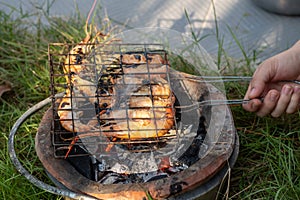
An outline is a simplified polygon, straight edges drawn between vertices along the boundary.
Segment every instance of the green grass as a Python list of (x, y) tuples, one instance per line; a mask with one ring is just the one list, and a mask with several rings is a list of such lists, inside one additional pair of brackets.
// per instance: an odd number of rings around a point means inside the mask
[[(239, 107), (232, 107), (232, 111), (235, 123), (240, 139), (240, 153), (236, 164), (232, 171), (230, 186), (230, 199), (300, 199), (299, 194), (300, 194), (299, 177), (300, 173), (299, 166), (299, 144), (300, 146), (299, 137), (299, 114), (287, 115), (277, 119), (269, 117), (260, 118), (243, 110)], [(231, 93), (232, 98), (240, 98), (241, 96)], [(241, 86), (237, 86), (236, 91), (241, 90)], [(234, 90), (234, 85), (229, 87)]]
[[(0, 100), (1, 115), (0, 122), (0, 199), (62, 199), (62, 198), (39, 189), (33, 185), (17, 172), (10, 160), (7, 150), (7, 143), (9, 131), (17, 119), (31, 106), (49, 96), (49, 70), (47, 62), (47, 46), (49, 42), (77, 42), (84, 37), (84, 29), (85, 19), (78, 14), (74, 17), (69, 19), (48, 19), (51, 26), (43, 26), (39, 20), (34, 23), (27, 23), (26, 19), (31, 15), (23, 13), (19, 18), (12, 20), (10, 16), (0, 11), (0, 32), (1, 36), (0, 45), (0, 82), (9, 81), (13, 87), (12, 91), (4, 93)], [(240, 152), (237, 162), (230, 175), (231, 179), (228, 185), (228, 193), (219, 196), (230, 199), (299, 199), (300, 190), (299, 139), (299, 129), (300, 125), (299, 114), (288, 115), (275, 119), (269, 117), (259, 118), (254, 114), (246, 112), (239, 106), (233, 106), (231, 109), (240, 140)], [(20, 159), (27, 170), (46, 183), (51, 184), (45, 173), (34, 151), (34, 139), (43, 111), (29, 119), (19, 130), (16, 139), (16, 150)], [(216, 62), (220, 70), (227, 75), (251, 75), (252, 71), (249, 67), (255, 58), (247, 55), (240, 45), (245, 60), (239, 61), (231, 61), (226, 55), (222, 46), (223, 37), (219, 34), (217, 38), (220, 46)], [(232, 83), (225, 84), (229, 99), (242, 98), (247, 87), (246, 83), (237, 84)], [(231, 34), (235, 37), (232, 29)], [(193, 37), (197, 40), (195, 33)]]
[[(50, 20), (50, 26), (42, 26), (38, 20), (36, 23), (26, 23), (29, 16), (25, 14), (16, 19), (12, 20), (10, 16), (0, 10), (0, 32), (1, 36), (0, 45), (0, 82), (6, 81), (12, 83), (12, 91), (4, 93), (0, 100), (1, 115), (0, 122), (0, 199), (61, 199), (61, 198), (37, 188), (18, 173), (10, 161), (7, 149), (8, 136), (11, 128), (17, 119), (30, 107), (49, 96), (49, 87), (50, 83), (48, 62), (47, 47), (49, 42), (74, 42), (84, 37), (84, 31), (80, 32), (83, 28), (85, 23), (83, 19), (73, 18), (69, 20), (55, 19)], [(42, 113), (38, 113), (29, 119), (21, 127), (18, 132), (15, 143), (16, 151), (20, 160), (29, 172), (49, 184), (51, 184), (44, 172), (43, 168), (38, 159), (35, 153), (34, 146), (34, 139)]]

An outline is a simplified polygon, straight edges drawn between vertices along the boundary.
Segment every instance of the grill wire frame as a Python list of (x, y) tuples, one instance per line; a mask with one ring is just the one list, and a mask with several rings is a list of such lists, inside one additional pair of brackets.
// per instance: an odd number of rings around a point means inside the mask
[[(70, 148), (72, 141), (72, 150), (68, 156), (69, 157), (85, 156), (90, 154), (83, 150), (81, 140), (73, 141), (73, 139), (80, 134), (84, 134), (84, 132), (67, 131), (61, 126), (59, 118), (57, 114), (59, 102), (64, 98), (68, 98), (79, 100), (86, 97), (73, 96), (67, 97), (57, 97), (58, 92), (63, 92), (67, 89), (71, 89), (72, 85), (67, 83), (66, 76), (70, 78), (70, 74), (62, 73), (63, 69), (61, 68), (65, 67), (64, 60), (69, 56), (78, 56), (67, 53), (56, 53), (57, 51), (61, 52), (67, 50), (68, 52), (77, 45), (76, 44), (54, 43), (49, 45), (48, 54), (49, 52), (50, 73), (51, 85), (50, 87), (52, 98), (53, 119), (51, 128), (52, 144), (54, 147), (54, 156), (57, 158), (65, 158), (66, 153)], [(92, 57), (91, 61), (95, 63), (84, 64), (83, 66), (91, 67), (95, 75), (95, 80), (92, 85), (98, 85), (99, 78), (102, 74), (98, 72), (97, 66), (102, 66), (101, 69), (106, 65), (119, 65), (122, 71), (123, 67), (129, 67), (122, 63), (122, 59), (119, 59), (119, 63), (107, 64), (104, 60), (104, 63), (97, 63), (96, 56), (107, 55), (113, 55), (117, 53), (121, 57), (126, 54), (143, 54), (147, 58), (148, 55), (160, 55), (165, 62), (164, 66), (166, 69), (165, 74), (167, 83), (170, 87), (170, 91), (172, 92), (170, 81), (168, 59), (168, 55), (163, 45), (159, 44), (111, 44), (107, 45), (93, 43), (85, 44), (86, 48), (91, 48), (92, 51), (86, 55), (80, 55), (84, 57)], [(158, 148), (162, 144), (166, 142), (175, 142), (170, 140), (178, 138), (177, 127), (176, 112), (173, 103), (170, 108), (173, 110), (174, 115), (173, 119), (174, 123), (171, 134), (168, 133), (162, 136), (151, 138), (147, 138), (136, 140), (129, 139), (113, 141), (109, 139), (105, 141), (94, 141), (95, 145), (100, 145), (103, 149), (100, 149), (99, 154), (105, 152), (103, 148), (105, 146), (113, 145), (117, 144), (130, 146), (131, 145), (137, 145), (146, 144), (147, 148), (144, 148), (145, 151), (154, 150)], [(150, 80), (150, 75), (162, 75), (161, 71), (157, 73), (151, 73), (150, 68), (152, 64), (146, 62), (147, 68), (147, 72), (134, 75), (147, 75)], [(100, 129), (98, 130), (89, 131), (90, 133), (94, 132), (97, 136), (105, 137)], [(143, 151), (143, 149), (130, 149), (132, 152)], [(150, 96), (153, 104), (153, 98), (150, 83)], [(74, 128), (75, 119), (72, 117), (71, 121)], [(96, 53), (97, 48), (106, 49)], [(95, 90), (95, 96), (98, 100), (99, 96)], [(151, 109), (160, 108), (153, 105)], [(96, 107), (95, 107), (93, 112), (97, 115)], [(121, 72), (118, 76), (125, 76)], [(77, 108), (72, 108), (74, 112)], [(106, 50), (112, 48), (115, 50)], [(128, 124), (128, 117), (126, 117), (127, 122)], [(155, 128), (156, 133), (157, 135), (157, 128)], [(84, 112), (88, 110), (80, 110)], [(131, 134), (129, 130), (127, 134)], [(69, 69), (72, 66), (68, 66)], [(154, 116), (154, 122), (156, 120)]]

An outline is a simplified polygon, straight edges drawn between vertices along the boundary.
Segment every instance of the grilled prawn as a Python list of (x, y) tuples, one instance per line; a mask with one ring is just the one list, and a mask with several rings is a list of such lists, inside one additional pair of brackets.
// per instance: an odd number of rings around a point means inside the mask
[(160, 137), (166, 134), (171, 129), (174, 124), (174, 113), (173, 106), (175, 99), (166, 80), (158, 77), (148, 85), (143, 85), (131, 94), (129, 101), (129, 108), (114, 110), (107, 114), (105, 113), (99, 117), (102, 120), (112, 121), (109, 126), (102, 127), (102, 130), (105, 135), (125, 139), (139, 139)]
[[(85, 132), (89, 131), (95, 127), (90, 126), (91, 123), (85, 124), (81, 123), (80, 119), (82, 112), (76, 110), (78, 107), (78, 101), (83, 101), (86, 97), (93, 105), (96, 101), (95, 95), (96, 87), (92, 80), (87, 80), (83, 78), (90, 73), (90, 71), (87, 66), (87, 62), (86, 57), (90, 52), (94, 45), (88, 43), (94, 43), (98, 39), (105, 41), (107, 36), (101, 33), (97, 33), (95, 37), (91, 41), (89, 33), (85, 39), (84, 39), (69, 52), (65, 60), (63, 70), (66, 78), (67, 86), (65, 94), (60, 103), (58, 107), (58, 115), (60, 119), (61, 125), (67, 130), (71, 132)], [(103, 98), (99, 104), (111, 105), (113, 103), (113, 99)], [(96, 121), (96, 118), (91, 120), (92, 121)]]
[[(100, 92), (98, 93), (100, 86), (96, 84), (100, 80), (94, 80), (87, 75), (92, 73), (88, 67), (89, 65), (88, 56), (94, 46), (87, 43), (91, 42), (95, 42), (95, 38), (90, 41), (90, 36), (88, 36), (70, 51), (64, 63), (64, 71), (68, 86), (66, 93), (59, 105), (58, 110), (58, 114), (62, 126), (69, 131), (78, 133), (77, 139), (85, 137), (101, 135), (109, 137), (124, 139), (140, 139), (160, 137), (164, 135), (171, 129), (174, 124), (174, 112), (173, 107), (174, 101), (174, 97), (167, 81), (165, 80), (168, 67), (168, 63), (159, 55), (151, 54), (148, 55), (127, 53), (121, 54), (112, 54), (106, 57), (97, 57), (103, 65), (115, 66), (119, 63), (127, 66), (131, 65), (135, 67), (123, 67), (122, 72), (124, 76), (113, 76), (105, 77), (110, 84), (109, 88), (100, 88)], [(87, 99), (90, 104), (97, 104), (101, 111), (91, 119), (87, 124), (80, 121), (83, 112), (78, 112), (79, 101)], [(117, 106), (117, 99), (123, 84), (134, 83), (137, 84), (130, 89), (127, 101), (128, 108), (126, 109)], [(106, 36), (102, 34), (96, 35), (103, 41)], [(115, 68), (114, 70), (121, 72), (120, 68)]]

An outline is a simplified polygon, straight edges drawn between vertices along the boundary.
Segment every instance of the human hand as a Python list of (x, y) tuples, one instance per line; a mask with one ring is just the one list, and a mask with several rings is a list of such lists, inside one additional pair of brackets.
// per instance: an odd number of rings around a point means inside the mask
[[(252, 99), (248, 104), (244, 104), (243, 107), (246, 111), (255, 112), (259, 116), (264, 116), (270, 114), (274, 117), (278, 117), (284, 113), (294, 113), (299, 109), (300, 105), (300, 85), (295, 84), (290, 82), (283, 82), (286, 80), (300, 80), (300, 39), (294, 46), (287, 50), (264, 61), (256, 70), (249, 85), (248, 89), (245, 95), (244, 99)], [(263, 97), (263, 101), (259, 100)]]

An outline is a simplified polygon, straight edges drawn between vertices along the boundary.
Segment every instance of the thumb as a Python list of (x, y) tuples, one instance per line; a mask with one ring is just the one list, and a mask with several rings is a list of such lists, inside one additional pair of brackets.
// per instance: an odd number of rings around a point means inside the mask
[(254, 77), (251, 82), (249, 86), (248, 97), (249, 99), (253, 99), (256, 98), (261, 97), (264, 91), (266, 83), (261, 79), (257, 79)]
[(274, 78), (275, 74), (276, 75), (278, 63), (279, 63), (278, 59), (275, 57), (271, 57), (273, 58), (270, 58), (265, 61), (260, 65), (258, 67), (253, 75), (252, 79), (249, 85), (248, 92), (247, 91), (249, 99), (251, 99), (261, 97), (266, 88), (266, 84), (271, 82)]

